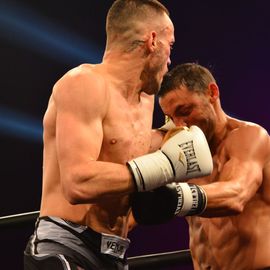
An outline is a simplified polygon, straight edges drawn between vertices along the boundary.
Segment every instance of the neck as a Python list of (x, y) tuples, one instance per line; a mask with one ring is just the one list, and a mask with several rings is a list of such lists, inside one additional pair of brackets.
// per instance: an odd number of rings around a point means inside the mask
[(103, 56), (102, 66), (106, 73), (111, 79), (116, 87), (122, 94), (127, 100), (137, 101), (138, 103), (142, 85), (141, 76), (145, 60), (139, 52), (126, 53), (122, 51), (108, 50), (110, 51), (105, 51), (104, 58)]
[(216, 124), (215, 128), (214, 133), (210, 142), (211, 148), (214, 152), (223, 141), (226, 137), (228, 132), (228, 118), (224, 111), (220, 108), (216, 114), (217, 114), (216, 120)]

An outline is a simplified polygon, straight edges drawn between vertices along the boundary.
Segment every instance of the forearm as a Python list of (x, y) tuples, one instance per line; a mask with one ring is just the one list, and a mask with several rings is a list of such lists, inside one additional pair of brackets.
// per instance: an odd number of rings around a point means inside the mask
[(205, 185), (200, 186), (204, 189), (207, 197), (207, 206), (205, 210), (200, 216), (207, 217), (218, 217), (222, 216), (235, 215), (241, 213), (243, 209), (246, 202), (244, 199), (243, 189), (238, 183), (224, 182), (218, 182)]
[(129, 170), (126, 165), (108, 162), (98, 161), (91, 161), (86, 164), (81, 164), (72, 170), (65, 174), (67, 176), (62, 178), (65, 196), (72, 204), (89, 203), (95, 203), (109, 196), (113, 196), (126, 195), (131, 193), (135, 191), (135, 185)]

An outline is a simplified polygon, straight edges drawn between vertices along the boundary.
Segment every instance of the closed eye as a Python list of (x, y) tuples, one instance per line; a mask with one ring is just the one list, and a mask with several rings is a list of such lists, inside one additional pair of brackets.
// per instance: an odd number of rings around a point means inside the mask
[(181, 117), (179, 116), (184, 117), (189, 116), (191, 114), (193, 107), (191, 106), (181, 106), (177, 107), (174, 113), (174, 115), (177, 117)]

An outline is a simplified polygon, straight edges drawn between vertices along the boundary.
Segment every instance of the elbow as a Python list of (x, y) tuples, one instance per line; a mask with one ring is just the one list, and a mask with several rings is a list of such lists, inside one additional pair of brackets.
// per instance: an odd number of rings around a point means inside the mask
[(231, 200), (228, 200), (228, 205), (227, 205), (229, 213), (230, 213), (233, 215), (237, 215), (241, 214), (244, 210), (246, 203), (247, 200), (246, 199), (247, 195), (244, 187), (240, 186), (236, 187), (238, 188), (235, 187), (234, 194), (231, 198)]
[(228, 207), (228, 211), (230, 215), (238, 215), (242, 213), (244, 209), (244, 207), (243, 203), (242, 203), (238, 201), (239, 202), (234, 202)]
[(61, 179), (62, 183), (62, 191), (65, 198), (71, 205), (74, 205), (88, 203), (93, 203), (95, 200), (96, 194), (95, 194), (89, 189), (90, 190), (85, 190), (87, 186), (84, 185), (85, 181), (83, 177), (82, 176), (74, 175), (70, 174), (70, 175), (66, 177)]
[(72, 205), (82, 204), (80, 203), (82, 203), (82, 199), (79, 193), (75, 189), (65, 188), (63, 191), (65, 199)]
[(71, 205), (76, 205), (82, 203), (82, 197), (79, 190), (77, 185), (71, 181), (62, 181), (62, 191), (65, 198)]

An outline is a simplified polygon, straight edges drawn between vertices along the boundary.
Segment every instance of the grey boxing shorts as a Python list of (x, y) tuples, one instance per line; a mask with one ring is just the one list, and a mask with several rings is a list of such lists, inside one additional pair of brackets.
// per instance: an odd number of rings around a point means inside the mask
[(125, 255), (130, 242), (129, 239), (125, 239), (114, 235), (105, 234), (101, 234), (94, 231), (89, 227), (80, 225), (55, 217), (42, 217), (37, 220), (34, 233), (30, 238), (24, 253), (24, 270), (41, 270), (45, 269), (56, 270), (60, 269), (75, 270), (97, 270), (108, 269), (127, 270), (128, 267)]

